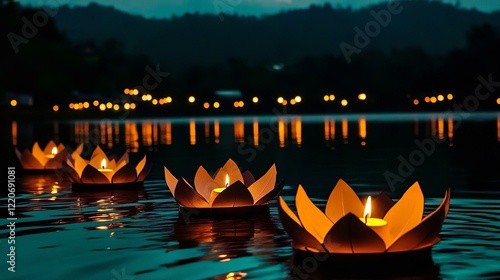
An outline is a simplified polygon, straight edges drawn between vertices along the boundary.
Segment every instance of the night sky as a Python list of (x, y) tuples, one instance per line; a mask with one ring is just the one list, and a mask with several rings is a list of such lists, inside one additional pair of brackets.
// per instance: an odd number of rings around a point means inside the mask
[[(360, 8), (368, 5), (387, 1), (375, 0), (150, 0), (146, 1), (134, 0), (19, 0), (20, 3), (37, 6), (41, 3), (51, 6), (57, 6), (67, 4), (71, 6), (84, 5), (94, 2), (103, 5), (113, 6), (118, 9), (128, 13), (141, 15), (150, 18), (167, 18), (173, 15), (181, 15), (188, 12), (213, 13), (218, 13), (218, 9), (224, 9), (224, 13), (234, 13), (244, 15), (259, 15), (276, 13), (281, 11), (299, 8), (304, 8), (314, 4), (330, 3), (334, 6), (339, 5), (345, 7)], [(461, 7), (468, 8), (473, 8), (483, 11), (488, 12), (500, 10), (500, 1), (494, 0), (442, 0), (442, 2), (450, 3), (454, 4), (459, 2)]]

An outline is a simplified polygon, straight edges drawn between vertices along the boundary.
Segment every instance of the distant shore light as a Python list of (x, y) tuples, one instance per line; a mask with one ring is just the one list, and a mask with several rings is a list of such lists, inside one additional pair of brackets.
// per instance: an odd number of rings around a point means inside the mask
[(194, 96), (190, 96), (188, 99), (189, 103), (194, 103), (195, 101), (195, 97)]
[(168, 96), (167, 98), (166, 96), (166, 101), (167, 103), (171, 103), (172, 101), (172, 97)]
[(362, 101), (366, 100), (367, 96), (365, 93), (361, 93), (358, 95), (358, 99)]
[(418, 99), (414, 99), (413, 102), (414, 105), (418, 105), (419, 104), (419, 100)]
[(439, 101), (443, 101), (444, 100), (444, 96), (440, 94), (440, 95), (437, 96), (437, 100)]
[(329, 101), (329, 96), (328, 95), (324, 95), (323, 100), (325, 101)]
[(283, 97), (279, 97), (277, 100), (278, 103), (282, 104), (284, 102), (284, 98)]
[(55, 112), (59, 111), (59, 106), (58, 105), (54, 105), (52, 109), (53, 109), (54, 113)]
[(252, 98), (253, 103), (258, 103), (259, 99), (256, 95), (255, 97)]
[(91, 107), (90, 106), (89, 102), (85, 101), (83, 104), (83, 107), (87, 109), (87, 108)]
[(17, 106), (18, 103), (16, 99), (12, 99), (10, 102), (10, 105), (13, 107)]
[(208, 102), (205, 102), (203, 105), (204, 108), (207, 109), (211, 106), (210, 105)]
[(94, 100), (93, 103), (93, 105), (97, 107), (98, 105), (99, 107), (99, 101), (98, 100)]
[(102, 102), (99, 106), (99, 109), (102, 111), (106, 110), (106, 105), (103, 103)]
[(301, 96), (296, 96), (294, 99), (296, 103), (300, 103), (302, 100)]
[(295, 105), (296, 104), (296, 100), (295, 99), (291, 99), (290, 102), (291, 105)]
[(158, 104), (158, 100), (157, 99), (153, 99), (152, 102), (153, 105), (157, 105)]
[(329, 100), (332, 101), (336, 100), (335, 99), (335, 95), (331, 94), (329, 96)]
[(449, 93), (448, 95), (447, 93), (447, 98), (448, 100), (452, 100), (453, 98), (453, 94)]
[(430, 98), (431, 103), (436, 103), (437, 102), (437, 98), (433, 96)]
[(221, 107), (220, 106), (219, 102), (214, 102), (213, 105), (213, 107), (217, 109), (217, 108)]
[(424, 99), (425, 102), (428, 103), (430, 102), (430, 97), (426, 96)]
[(341, 101), (341, 105), (345, 107), (346, 106), (348, 105), (348, 101), (346, 99), (342, 99)]

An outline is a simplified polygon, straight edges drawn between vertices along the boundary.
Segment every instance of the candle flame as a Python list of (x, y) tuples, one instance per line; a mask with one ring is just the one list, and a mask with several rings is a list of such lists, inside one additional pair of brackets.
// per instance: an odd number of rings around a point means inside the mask
[(229, 176), (230, 175), (226, 174), (225, 181), (225, 187), (227, 188), (229, 185), (230, 179), (229, 181)]
[(367, 204), (366, 202), (364, 213), (365, 223), (366, 225), (368, 218), (372, 217), (371, 216), (371, 196), (369, 196), (367, 200)]
[(55, 155), (59, 152), (58, 151), (57, 147), (53, 147), (52, 152), (51, 150), (51, 154)]
[(101, 162), (101, 167), (102, 169), (106, 169), (107, 165), (106, 159), (103, 158)]

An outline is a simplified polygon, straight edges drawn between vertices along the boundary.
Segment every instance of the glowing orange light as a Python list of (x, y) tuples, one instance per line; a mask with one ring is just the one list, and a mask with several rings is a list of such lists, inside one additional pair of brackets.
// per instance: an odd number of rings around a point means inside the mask
[(106, 110), (106, 105), (104, 104), (100, 104), (99, 107), (100, 110), (102, 111)]
[(361, 93), (358, 95), (358, 99), (362, 101), (366, 100), (367, 96), (365, 93)]
[(219, 102), (214, 102), (213, 107), (217, 109), (217, 108), (221, 107), (220, 106)]
[(437, 98), (433, 96), (430, 98), (431, 103), (436, 103), (437, 102)]
[(335, 99), (335, 95), (331, 94), (329, 96), (329, 100), (332, 101), (336, 100)]
[(210, 105), (208, 102), (205, 102), (203, 105), (204, 108), (207, 109), (211, 106)]
[(448, 95), (447, 93), (447, 98), (448, 100), (452, 100), (453, 98), (453, 94), (449, 93)]
[(346, 106), (348, 105), (348, 101), (346, 99), (342, 99), (344, 100), (341, 100), (341, 105), (345, 107)]
[(324, 95), (323, 99), (325, 100), (323, 101), (329, 101), (329, 96), (328, 95)]
[(426, 96), (424, 99), (425, 102), (428, 103), (430, 102), (430, 97)]
[(53, 111), (57, 112), (59, 110), (59, 106), (58, 105), (54, 105), (53, 107)]
[(10, 105), (13, 107), (17, 106), (18, 103), (17, 100), (13, 99), (10, 101)]
[(443, 101), (444, 100), (444, 96), (440, 94), (437, 96), (437, 100), (439, 101)]
[(93, 105), (97, 107), (98, 105), (99, 107), (99, 101), (98, 100), (94, 100), (93, 103)]
[(239, 101), (238, 104), (239, 107), (244, 107), (244, 102), (243, 101)]
[(419, 104), (419, 100), (418, 99), (414, 99), (413, 102), (414, 105), (418, 105)]

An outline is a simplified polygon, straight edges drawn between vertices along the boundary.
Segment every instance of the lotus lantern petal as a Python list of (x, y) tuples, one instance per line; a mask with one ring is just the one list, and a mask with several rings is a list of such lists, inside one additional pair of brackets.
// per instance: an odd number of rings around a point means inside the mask
[(61, 169), (63, 166), (63, 162), (67, 155), (67, 150), (63, 144), (56, 145), (56, 144), (52, 139), (45, 147), (43, 151), (38, 142), (35, 142), (31, 150), (25, 149), (22, 153), (19, 149), (15, 148), (16, 154), (23, 168), (27, 170), (52, 170)]
[(242, 173), (236, 164), (232, 159), (228, 159), (228, 161), (211, 176), (202, 166), (199, 167), (194, 178), (193, 186), (184, 178), (177, 179), (166, 167), (164, 168), (166, 183), (176, 201), (183, 207), (196, 208), (223, 208), (252, 206), (268, 204), (270, 200), (274, 199), (278, 196), (284, 185), (283, 181), (276, 183), (276, 178), (277, 172), (275, 164), (260, 178), (257, 181), (249, 171)]
[(83, 145), (81, 145), (67, 158), (66, 163), (69, 168), (67, 169), (67, 173), (73, 183), (82, 184), (117, 184), (136, 183), (143, 182), (151, 169), (151, 164), (147, 163), (146, 155), (135, 165), (129, 161), (129, 155), (127, 152), (120, 158), (113, 156), (108, 157), (99, 146), (94, 150), (89, 160), (82, 158), (81, 153), (83, 149)]
[(299, 250), (335, 254), (380, 253), (403, 252), (428, 248), (440, 241), (439, 234), (443, 223), (448, 213), (450, 201), (450, 190), (447, 190), (441, 204), (433, 211), (423, 218), (424, 204), (424, 198), (418, 182), (414, 183), (396, 203), (384, 192), (372, 201), (376, 208), (372, 212), (372, 217), (380, 218), (387, 222), (387, 230), (384, 235), (368, 226), (360, 218), (364, 216), (364, 208), (363, 204), (357, 195), (347, 183), (340, 179), (330, 194), (324, 212), (312, 203), (302, 186), (299, 185), (295, 199), (297, 215), (292, 211), (283, 198), (279, 196), (279, 215), (284, 228), (291, 238), (293, 247)]

